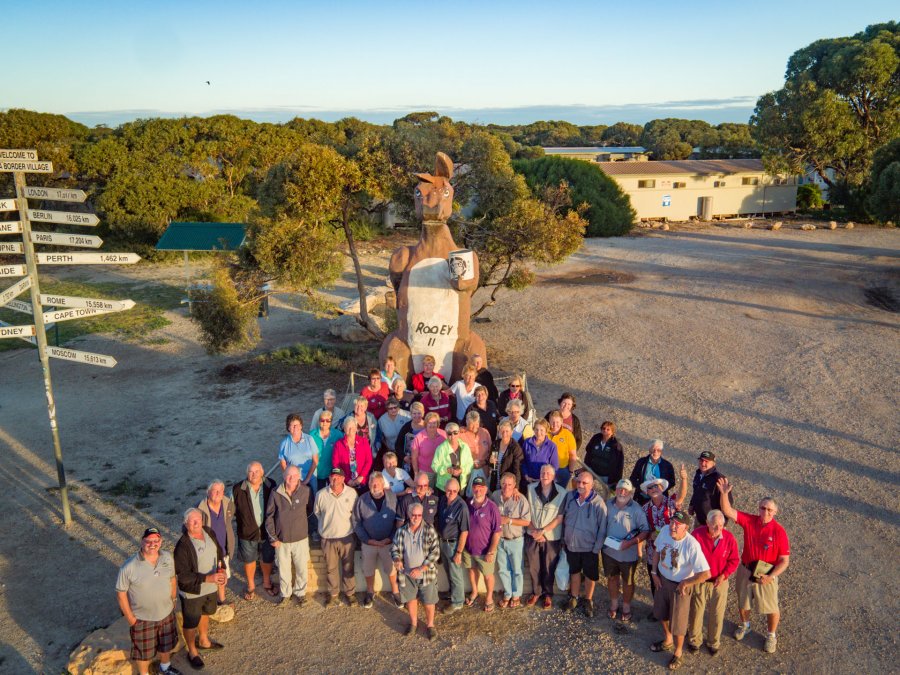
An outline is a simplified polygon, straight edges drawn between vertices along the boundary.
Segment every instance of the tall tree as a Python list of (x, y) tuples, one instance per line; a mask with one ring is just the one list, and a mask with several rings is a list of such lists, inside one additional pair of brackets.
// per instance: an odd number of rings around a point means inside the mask
[(751, 133), (763, 150), (763, 158), (772, 171), (800, 173), (811, 165), (830, 188), (841, 182), (853, 187), (861, 185), (868, 177), (874, 150), (900, 133), (900, 23), (890, 22), (871, 26), (850, 37), (818, 40), (794, 53), (788, 61), (783, 88), (760, 97), (751, 120)]

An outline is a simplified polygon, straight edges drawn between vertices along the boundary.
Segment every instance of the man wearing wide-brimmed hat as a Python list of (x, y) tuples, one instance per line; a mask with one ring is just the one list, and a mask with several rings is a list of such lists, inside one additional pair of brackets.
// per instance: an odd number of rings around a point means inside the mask
[[(655, 478), (642, 482), (640, 486), (640, 492), (646, 495), (647, 501), (642, 507), (650, 527), (650, 533), (645, 551), (645, 558), (648, 574), (652, 573), (652, 558), (654, 551), (654, 541), (661, 530), (668, 525), (672, 514), (681, 509), (687, 493), (687, 473), (685, 467), (681, 465), (681, 484), (679, 490), (675, 496), (670, 496), (666, 494), (669, 487), (669, 481), (663, 478)], [(651, 594), (655, 595), (657, 586), (651, 574), (650, 579)], [(655, 618), (651, 613), (649, 619), (654, 622)]]

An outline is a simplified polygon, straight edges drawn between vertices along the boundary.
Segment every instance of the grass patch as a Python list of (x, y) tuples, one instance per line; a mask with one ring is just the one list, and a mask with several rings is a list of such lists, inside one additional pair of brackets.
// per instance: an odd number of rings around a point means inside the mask
[(348, 372), (352, 365), (352, 357), (359, 351), (351, 347), (317, 344), (305, 344), (299, 343), (292, 346), (275, 350), (255, 358), (259, 362), (265, 364), (280, 364), (292, 366), (305, 366), (316, 365), (332, 372)]
[[(97, 333), (111, 333), (122, 339), (140, 341), (151, 332), (169, 324), (164, 315), (165, 310), (179, 307), (183, 292), (181, 288), (159, 284), (135, 283), (92, 283), (77, 281), (59, 281), (47, 279), (41, 282), (41, 292), (47, 294), (104, 299), (130, 299), (135, 301), (135, 307), (126, 311), (99, 315), (83, 319), (61, 322), (48, 331), (48, 343), (53, 344), (58, 344), (62, 345), (81, 335)], [(27, 314), (0, 309), (0, 320), (16, 325), (33, 323)], [(34, 348), (28, 342), (14, 340), (0, 340), (0, 351), (23, 348)], [(154, 344), (159, 344), (160, 337), (149, 341)]]
[(118, 482), (107, 488), (103, 488), (103, 492), (115, 497), (126, 497), (140, 500), (148, 498), (154, 491), (160, 491), (153, 487), (153, 482), (140, 482), (135, 480), (130, 477), (125, 477)]

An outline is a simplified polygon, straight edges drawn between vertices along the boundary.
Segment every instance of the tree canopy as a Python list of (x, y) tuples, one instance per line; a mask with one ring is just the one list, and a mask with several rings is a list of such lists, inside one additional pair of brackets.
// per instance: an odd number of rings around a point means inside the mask
[[(840, 182), (852, 187), (861, 185), (869, 175), (875, 150), (900, 134), (900, 23), (889, 22), (871, 26), (853, 36), (818, 40), (794, 53), (788, 60), (784, 86), (759, 98), (751, 122), (751, 133), (762, 148), (764, 160), (772, 171), (803, 173), (807, 165), (811, 166), (830, 187)], [(834, 181), (827, 169), (834, 170)]]

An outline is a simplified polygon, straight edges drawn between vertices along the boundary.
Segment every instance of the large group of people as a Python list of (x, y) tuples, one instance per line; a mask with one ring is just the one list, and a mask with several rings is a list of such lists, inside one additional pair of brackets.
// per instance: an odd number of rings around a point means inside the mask
[[(180, 598), (188, 662), (193, 669), (203, 669), (202, 651), (223, 647), (209, 636), (209, 616), (228, 601), (225, 592), (234, 556), (240, 561), (247, 581), (240, 598), (251, 603), (264, 591), (278, 606), (307, 603), (310, 539), (320, 543), (326, 562), (325, 605), (358, 605), (355, 562), (359, 546), (366, 585), (361, 607), (373, 608), (377, 570), (389, 580), (391, 602), (409, 613), (408, 635), (416, 634), (422, 603), (427, 638), (435, 638), (439, 565), (450, 583), (444, 615), (476, 606), (486, 613), (523, 606), (553, 609), (554, 585), (569, 592), (563, 608), (595, 617), (594, 591), (604, 572), (609, 619), (629, 623), (641, 562), (645, 563), (654, 607), (648, 619), (659, 622), (662, 638), (648, 647), (655, 652), (672, 652), (669, 669), (681, 667), (685, 651), (718, 654), (730, 581), (734, 575), (740, 614), (735, 640), (748, 635), (752, 608), (766, 615), (765, 652), (775, 652), (779, 619), (778, 578), (789, 565), (788, 535), (775, 519), (777, 504), (770, 496), (760, 500), (757, 514), (735, 510), (731, 481), (718, 471), (715, 452), (701, 451), (691, 484), (684, 464), (679, 471), (663, 456), (664, 442), (655, 439), (626, 478), (624, 449), (612, 420), (603, 421), (582, 452), (583, 429), (573, 393), (563, 393), (543, 418), (538, 417), (522, 376), (513, 375), (502, 392), (478, 355), (463, 370), (461, 380), (448, 385), (427, 355), (422, 370), (405, 382), (391, 360), (370, 371), (367, 383), (343, 411), (333, 389), (326, 390), (307, 432), (301, 413), (288, 414), (278, 455), (281, 483), (266, 476), (262, 463), (253, 460), (227, 496), (223, 480), (211, 480), (204, 500), (184, 512), (182, 534), (171, 554), (161, 549), (162, 535), (153, 527), (143, 533), (139, 551), (120, 568), (116, 586), (120, 608), (131, 626), (132, 656), (142, 674), (158, 655), (160, 672), (178, 674), (169, 657), (177, 641), (174, 608)], [(730, 520), (745, 531), (742, 551), (726, 526)], [(525, 561), (532, 590), (525, 594)], [(262, 592), (257, 585), (257, 565), (261, 572)]]

